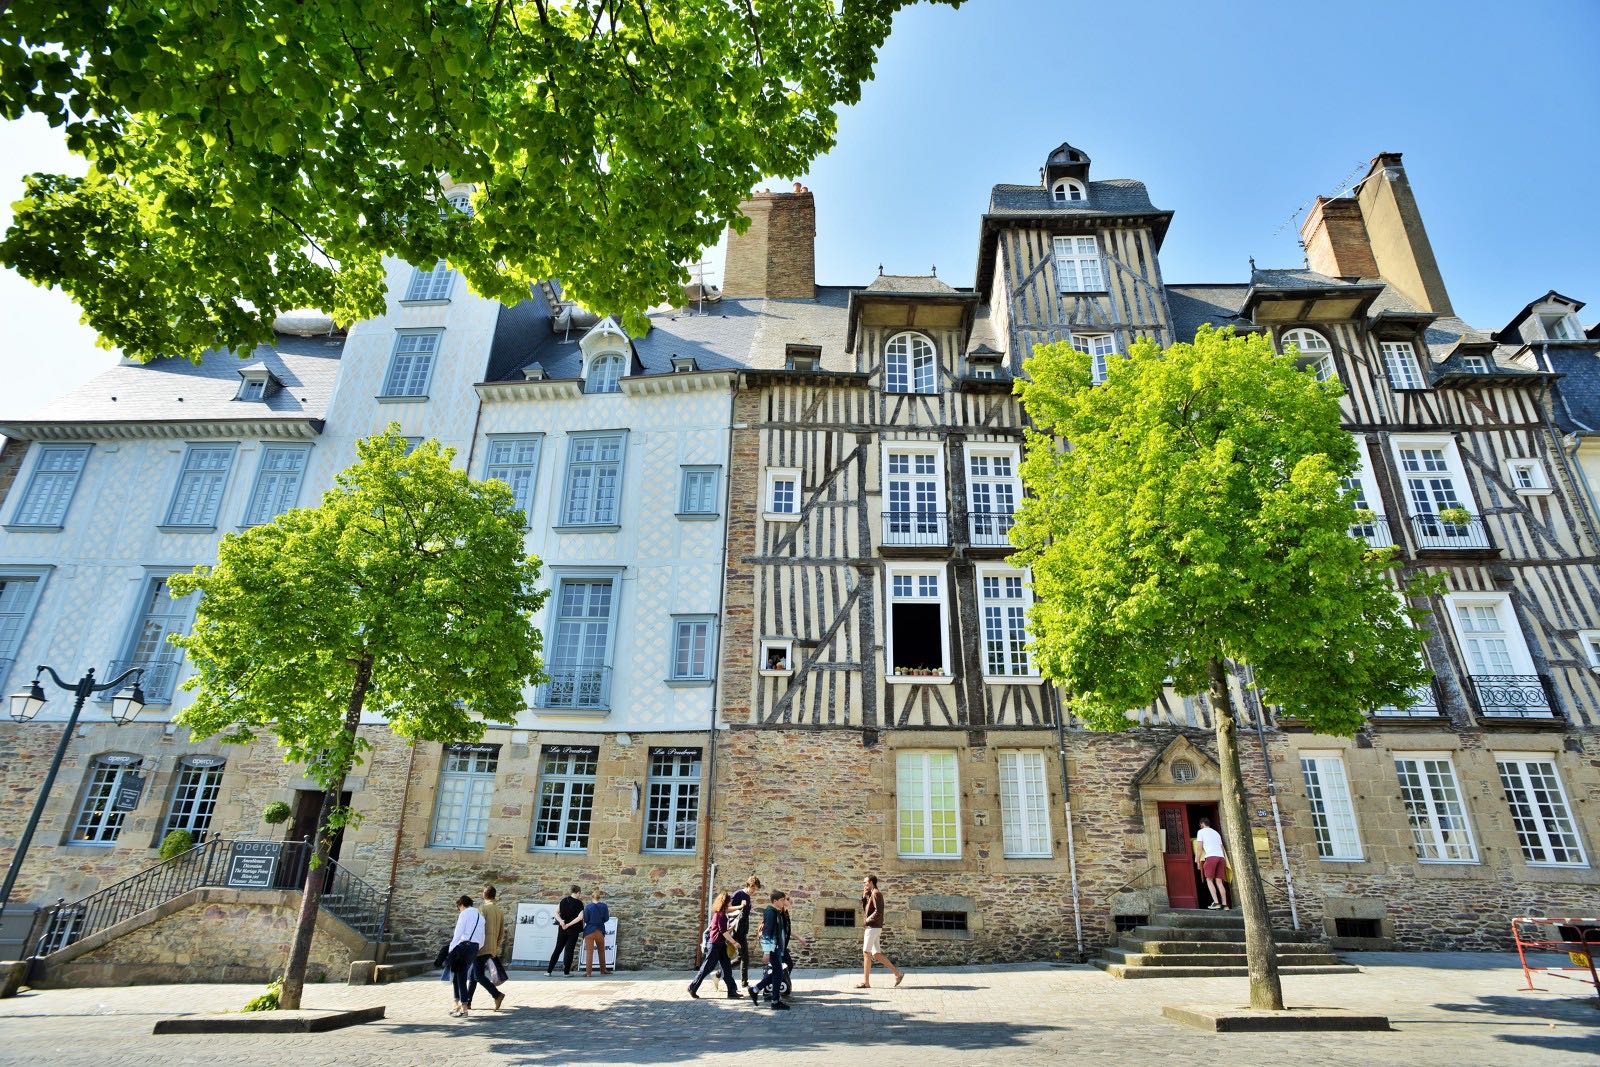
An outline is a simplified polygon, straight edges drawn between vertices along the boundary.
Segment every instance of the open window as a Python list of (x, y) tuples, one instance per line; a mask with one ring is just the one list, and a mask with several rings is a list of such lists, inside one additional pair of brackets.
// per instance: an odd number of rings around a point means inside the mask
[(888, 572), (888, 632), (889, 681), (895, 683), (938, 683), (952, 680), (948, 644), (949, 623), (945, 576), (941, 568), (891, 568)]
[(759, 673), (764, 676), (788, 676), (794, 674), (793, 640), (786, 638), (769, 638), (762, 641), (760, 645), (758, 664)]
[(1326, 381), (1335, 377), (1332, 348), (1327, 339), (1319, 331), (1303, 328), (1287, 330), (1280, 339), (1280, 351), (1286, 352), (1291, 346), (1296, 349), (1298, 362), (1302, 368), (1311, 369), (1318, 381)]

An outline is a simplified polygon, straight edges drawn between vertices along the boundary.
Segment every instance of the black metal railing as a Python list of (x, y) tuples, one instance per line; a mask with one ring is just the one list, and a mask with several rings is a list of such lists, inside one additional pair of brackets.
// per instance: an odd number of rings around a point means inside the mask
[(1352, 536), (1365, 540), (1371, 546), (1377, 548), (1392, 547), (1395, 543), (1386, 515), (1372, 513), (1369, 517), (1355, 523), (1349, 528)]
[(974, 511), (969, 513), (969, 530), (970, 544), (977, 547), (1010, 547), (1009, 533), (1015, 523), (1015, 513), (1010, 511), (997, 512), (993, 511)]
[(1413, 534), (1416, 539), (1418, 550), (1445, 549), (1454, 550), (1487, 549), (1492, 547), (1485, 522), (1481, 517), (1473, 516), (1459, 522), (1451, 522), (1435, 514), (1410, 515)]
[[(175, 691), (175, 685), (182, 662), (180, 658), (137, 659), (112, 660), (105, 678), (113, 679), (123, 672), (133, 668), (140, 668), (144, 671), (139, 680), (147, 704), (162, 705), (170, 703)], [(97, 698), (108, 703), (116, 694), (108, 690)]]
[(1480, 714), (1487, 718), (1553, 718), (1554, 706), (1542, 676), (1536, 675), (1471, 675), (1470, 680)]
[(934, 547), (947, 545), (949, 540), (946, 513), (923, 510), (891, 510), (883, 513), (882, 536), (881, 543), (886, 546), (914, 547), (923, 546)]
[(1435, 718), (1440, 716), (1440, 706), (1434, 682), (1431, 678), (1428, 682), (1413, 691), (1414, 701), (1404, 709), (1392, 705), (1375, 709), (1373, 713), (1375, 717), (1390, 718)]
[(612, 668), (608, 666), (556, 666), (547, 668), (550, 680), (540, 687), (537, 694), (537, 706), (549, 708), (606, 709), (610, 708), (610, 697)]
[(327, 869), (327, 878), (320, 901), (322, 907), (371, 942), (380, 943), (388, 941), (388, 891), (365, 881), (335, 861), (324, 859), (324, 865)]

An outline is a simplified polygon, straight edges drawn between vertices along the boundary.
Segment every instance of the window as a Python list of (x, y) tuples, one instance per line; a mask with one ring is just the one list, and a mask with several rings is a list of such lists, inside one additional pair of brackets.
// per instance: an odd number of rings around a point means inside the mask
[(541, 443), (539, 435), (498, 436), (493, 434), (488, 440), (484, 474), (486, 479), (500, 480), (512, 490), (515, 505), (523, 515), (525, 524), (530, 524)]
[(1100, 384), (1105, 381), (1108, 370), (1108, 357), (1116, 351), (1113, 337), (1108, 334), (1082, 334), (1074, 332), (1072, 336), (1072, 347), (1091, 356), (1091, 380), (1093, 384)]
[(1465, 597), (1453, 594), (1446, 597), (1460, 644), (1471, 674), (1475, 676), (1488, 675), (1533, 674), (1533, 666), (1520, 633), (1514, 630), (1514, 615), (1508, 600), (1504, 596)]
[(1538, 316), (1544, 338), (1550, 340), (1577, 340), (1581, 338), (1581, 334), (1576, 325), (1571, 314), (1564, 312), (1548, 312)]
[(1101, 261), (1096, 238), (1092, 236), (1078, 237), (1055, 237), (1053, 243), (1055, 268), (1060, 292), (1096, 291), (1105, 289)]
[[(113, 677), (132, 667), (142, 668), (141, 685), (149, 704), (166, 704), (172, 699), (178, 672), (182, 662), (182, 652), (170, 642), (169, 637), (188, 632), (196, 593), (180, 599), (172, 597), (165, 575), (146, 576), (135, 618), (122, 659), (113, 663), (106, 676)], [(113, 693), (102, 694), (101, 700), (111, 700)]]
[[(1447, 438), (1394, 438), (1394, 444), (1414, 529), (1423, 548), (1446, 547), (1467, 547), (1486, 542), (1481, 520), (1472, 519), (1474, 501), (1469, 496), (1464, 499), (1461, 487), (1467, 484), (1452, 441)], [(1470, 521), (1463, 523), (1447, 521), (1440, 516), (1446, 512), (1466, 512)]]
[(1005, 751), (999, 755), (999, 779), (1004, 855), (1009, 858), (1048, 858), (1051, 854), (1051, 832), (1043, 753), (1033, 751)]
[(1600, 667), (1600, 630), (1587, 630), (1579, 632), (1580, 641), (1589, 666), (1593, 668)]
[(693, 852), (697, 843), (701, 765), (701, 751), (697, 749), (651, 749), (648, 777), (648, 799), (643, 850), (649, 852)]
[(113, 844), (118, 840), (127, 812), (118, 803), (118, 794), (124, 789), (143, 785), (138, 771), (142, 761), (136, 756), (113, 755), (97, 757), (91, 762), (81, 802), (73, 826), (70, 841), (77, 844)]
[[(472, 190), (468, 189), (452, 193), (446, 197), (447, 204), (452, 208), (472, 218), (475, 213), (471, 200)], [(445, 213), (441, 212), (441, 217)]]
[(214, 526), (222, 501), (235, 450), (231, 445), (191, 445), (187, 448), (164, 526), (209, 528)]
[(972, 377), (979, 379), (993, 379), (997, 378), (997, 368), (991, 364), (981, 364), (973, 367), (972, 372)]
[(680, 516), (713, 516), (719, 513), (718, 488), (720, 468), (715, 466), (684, 466), (682, 470), (682, 478), (678, 511)]
[(1033, 677), (1034, 673), (1028, 649), (1027, 611), (1031, 601), (1025, 586), (1025, 578), (1022, 572), (995, 570), (978, 572), (979, 605), (983, 628), (984, 675), (991, 677)]
[(1326, 381), (1335, 377), (1332, 349), (1326, 338), (1314, 330), (1299, 328), (1284, 332), (1280, 340), (1280, 350), (1286, 351), (1292, 346), (1297, 350), (1301, 367), (1310, 367), (1318, 381)]
[(1524, 858), (1529, 864), (1585, 866), (1586, 860), (1569, 804), (1553, 760), (1547, 755), (1507, 755), (1497, 757), (1497, 766)]
[(799, 518), (799, 471), (794, 469), (768, 469), (766, 479), (766, 517), (770, 519), (794, 520)]
[(422, 436), (406, 436), (404, 439), (405, 445), (403, 455), (407, 457), (411, 455), (420, 447), (424, 440)]
[(189, 756), (179, 761), (171, 800), (161, 834), (162, 838), (176, 830), (186, 830), (192, 835), (195, 845), (204, 842), (215, 810), (223, 776), (224, 759), (214, 756)]
[(1410, 342), (1385, 341), (1380, 344), (1385, 369), (1392, 388), (1398, 390), (1418, 390), (1428, 388), (1419, 366), (1414, 349)]
[(4, 685), (7, 676), (21, 650), (47, 571), (43, 568), (27, 568), (14, 572), (0, 573), (0, 686)]
[(1482, 356), (1464, 356), (1461, 360), (1462, 367), (1466, 372), (1476, 374), (1486, 374), (1491, 373), (1491, 367), (1488, 360)]
[(620, 393), (620, 381), (624, 368), (624, 358), (621, 354), (612, 353), (596, 357), (591, 363), (585, 381), (585, 392), (591, 394)]
[(295, 506), (298, 499), (309, 450), (302, 446), (275, 446), (264, 446), (256, 478), (245, 513), (242, 525), (248, 526), (266, 523)]
[(1466, 817), (1451, 759), (1448, 754), (1396, 756), (1396, 766), (1402, 800), (1407, 812), (1419, 859), (1424, 862), (1477, 862), (1476, 849)]
[(243, 379), (236, 399), (244, 401), (256, 401), (265, 399), (267, 383), (264, 378), (254, 377)]
[(927, 931), (968, 931), (968, 914), (963, 911), (924, 911), (920, 913), (921, 919), (921, 929)]
[(1352, 802), (1342, 757), (1335, 753), (1321, 754), (1303, 753), (1300, 760), (1319, 858), (1326, 860), (1361, 860), (1362, 853), (1355, 821)]
[(534, 850), (583, 851), (587, 848), (593, 811), (599, 748), (584, 746), (544, 746), (542, 753), (538, 808), (531, 845)]
[(824, 926), (830, 928), (855, 928), (857, 915), (855, 908), (830, 908), (824, 908)]
[(388, 398), (411, 397), (426, 397), (441, 334), (437, 331), (429, 332), (413, 332), (398, 332), (380, 396)]
[(1372, 516), (1360, 515), (1350, 529), (1351, 535), (1365, 540), (1373, 547), (1390, 547), (1394, 542), (1386, 517), (1373, 505), (1380, 500), (1373, 475), (1371, 459), (1365, 438), (1359, 435), (1354, 438), (1358, 453), (1359, 465), (1356, 475), (1342, 479), (1343, 488), (1352, 495), (1352, 510), (1364, 513), (1370, 512)]
[(444, 302), (450, 299), (456, 273), (448, 267), (444, 259), (439, 259), (432, 269), (414, 268), (403, 302), (407, 303), (420, 302)]
[(793, 641), (789, 639), (770, 639), (762, 642), (760, 648), (759, 673), (768, 676), (784, 676), (793, 674)]
[(894, 393), (914, 392), (926, 394), (937, 392), (937, 367), (934, 347), (927, 338), (915, 333), (902, 333), (891, 339), (886, 347), (886, 391)]
[(46, 445), (39, 447), (39, 456), (12, 518), (12, 524), (20, 526), (61, 527), (83, 470), (90, 449), (90, 445)]
[(974, 546), (991, 547), (1009, 547), (1009, 533), (1013, 525), (1017, 502), (1020, 496), (1020, 484), (1017, 477), (1017, 453), (1012, 449), (1001, 452), (973, 451), (967, 455), (970, 530), (971, 542)]
[(429, 846), (437, 847), (480, 850), (485, 847), (489, 814), (498, 762), (498, 745), (450, 745), (445, 749)]
[(1510, 459), (1505, 462), (1506, 473), (1513, 489), (1520, 493), (1546, 493), (1550, 488), (1543, 465), (1538, 459)]
[(891, 682), (948, 681), (950, 675), (945, 645), (948, 631), (942, 569), (891, 569), (887, 575), (889, 587), (889, 673)]
[(621, 433), (574, 435), (569, 437), (567, 466), (562, 521), (564, 525), (614, 525), (618, 522), (625, 435)]
[(885, 471), (884, 494), (888, 509), (884, 516), (883, 541), (884, 545), (942, 545), (946, 543), (942, 464), (937, 449), (886, 447), (884, 455)]
[(1086, 199), (1085, 186), (1075, 178), (1061, 178), (1056, 181), (1052, 187), (1052, 200), (1057, 203), (1080, 202)]
[(957, 755), (951, 751), (902, 751), (897, 754), (898, 855), (905, 858), (960, 858)]
[(713, 647), (714, 627), (713, 616), (673, 617), (671, 680), (696, 681), (710, 680), (713, 673), (714, 651)]
[(1335, 917), (1335, 936), (1341, 938), (1382, 939), (1382, 925), (1380, 919), (1360, 919), (1345, 917)]
[(543, 687), (541, 705), (553, 708), (602, 709), (609, 707), (609, 688), (611, 641), (616, 609), (615, 578), (562, 576), (557, 581), (553, 635), (547, 671), (551, 680)]

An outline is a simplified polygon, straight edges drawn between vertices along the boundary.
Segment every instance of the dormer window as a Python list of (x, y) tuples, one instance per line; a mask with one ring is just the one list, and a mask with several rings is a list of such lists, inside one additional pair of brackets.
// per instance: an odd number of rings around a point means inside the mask
[(1415, 351), (1411, 343), (1406, 341), (1381, 341), (1380, 346), (1384, 365), (1391, 388), (1397, 390), (1422, 390), (1428, 387), (1417, 360)]
[(1287, 351), (1291, 345), (1297, 350), (1300, 366), (1310, 368), (1318, 381), (1327, 381), (1335, 376), (1331, 345), (1322, 334), (1310, 329), (1299, 328), (1287, 331), (1280, 338), (1280, 351)]
[(474, 211), (471, 200), (471, 189), (462, 189), (451, 193), (446, 198), (447, 204), (452, 208), (470, 217), (474, 216)]
[(1538, 317), (1544, 339), (1553, 341), (1581, 339), (1582, 335), (1571, 313), (1561, 311), (1541, 312)]
[(241, 383), (235, 399), (242, 401), (263, 401), (276, 392), (279, 384), (276, 378), (263, 365), (241, 369)]
[(591, 362), (585, 381), (585, 392), (593, 394), (620, 392), (620, 381), (624, 367), (623, 355), (612, 353), (598, 356)]
[(902, 333), (891, 339), (886, 348), (885, 375), (885, 390), (892, 393), (913, 393), (929, 394), (937, 392), (937, 367), (935, 349), (927, 337), (914, 333)]
[(786, 369), (807, 372), (814, 372), (820, 370), (820, 347), (808, 345), (791, 344), (786, 346)]
[(1086, 200), (1086, 189), (1082, 182), (1073, 178), (1061, 178), (1055, 182), (1052, 188), (1052, 198), (1055, 203), (1081, 202)]
[(1473, 355), (1475, 356), (1464, 356), (1461, 361), (1462, 369), (1468, 373), (1479, 374), (1489, 374), (1492, 370), (1486, 357)]

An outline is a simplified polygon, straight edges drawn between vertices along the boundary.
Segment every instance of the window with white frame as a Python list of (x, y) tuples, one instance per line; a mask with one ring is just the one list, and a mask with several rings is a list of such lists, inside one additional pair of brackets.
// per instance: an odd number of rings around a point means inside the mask
[(598, 748), (592, 746), (548, 745), (543, 747), (539, 787), (539, 799), (531, 845), (536, 850), (580, 852), (586, 850), (590, 833), (597, 776)]
[(515, 505), (523, 515), (525, 524), (531, 524), (533, 500), (542, 441), (539, 435), (494, 435), (489, 437), (485, 460), (484, 478), (503, 481), (511, 490)]
[(590, 364), (585, 379), (585, 393), (595, 394), (614, 393), (620, 392), (620, 382), (625, 366), (625, 359), (621, 354), (607, 353), (596, 357)]
[(450, 300), (456, 273), (446, 265), (446, 261), (441, 257), (431, 269), (414, 268), (403, 303), (444, 302)]
[(996, 569), (978, 571), (979, 607), (983, 630), (983, 674), (992, 677), (1033, 677), (1034, 673), (1028, 648), (1027, 615), (1030, 600), (1023, 572)]
[(1586, 860), (1574, 817), (1552, 756), (1545, 754), (1497, 754), (1497, 767), (1524, 858), (1529, 864), (1558, 866), (1587, 866)]
[(1600, 630), (1585, 630), (1579, 632), (1579, 639), (1588, 664), (1592, 668), (1600, 668)]
[(625, 435), (621, 433), (592, 433), (569, 436), (567, 464), (561, 524), (571, 526), (594, 525), (613, 525), (618, 523)]
[(885, 445), (884, 497), (887, 507), (884, 519), (883, 540), (886, 545), (943, 544), (944, 538), (942, 455), (936, 447), (911, 447)]
[(74, 844), (110, 845), (116, 842), (124, 825), (127, 812), (118, 808), (117, 795), (137, 775), (142, 762), (138, 756), (108, 755), (92, 759), (71, 832), (70, 842)]
[(256, 401), (265, 399), (267, 384), (265, 377), (247, 377), (242, 380), (236, 399), (243, 401)]
[[(472, 193), (471, 189), (467, 188), (450, 194), (446, 198), (447, 205), (471, 218), (475, 213), (471, 199)], [(441, 216), (445, 214), (441, 210)]]
[(445, 748), (429, 845), (435, 847), (480, 850), (485, 848), (488, 822), (498, 764), (498, 745), (450, 745)]
[(1048, 796), (1043, 753), (1036, 751), (1002, 751), (999, 756), (999, 781), (1004, 855), (1008, 858), (1048, 858), (1052, 855)]
[(718, 493), (720, 468), (716, 466), (684, 466), (681, 470), (681, 482), (678, 512), (679, 516), (713, 516), (719, 513)]
[(894, 393), (933, 393), (937, 391), (937, 361), (934, 346), (925, 336), (915, 333), (901, 333), (892, 338), (886, 346), (885, 371), (885, 390)]
[(1413, 345), (1406, 341), (1382, 341), (1380, 347), (1386, 373), (1392, 388), (1398, 390), (1418, 390), (1427, 388), (1427, 383), (1421, 371)]
[(973, 378), (982, 379), (993, 379), (997, 378), (997, 368), (992, 364), (981, 364), (973, 366), (971, 374)]
[(647, 803), (643, 852), (694, 852), (697, 840), (701, 776), (701, 749), (651, 749), (649, 757)]
[(952, 859), (960, 857), (958, 757), (954, 751), (902, 751), (897, 754), (897, 852), (901, 858)]
[(766, 472), (765, 499), (765, 513), (768, 518), (791, 520), (799, 518), (800, 500), (800, 473), (797, 469), (773, 468)]
[(1489, 374), (1492, 368), (1486, 356), (1462, 356), (1461, 365), (1466, 372), (1476, 374)]
[(162, 838), (175, 831), (184, 830), (190, 833), (195, 844), (205, 841), (215, 811), (224, 772), (224, 759), (216, 756), (191, 756), (182, 758), (178, 764), (171, 798), (161, 834)]
[(1425, 862), (1477, 862), (1476, 848), (1450, 756), (1446, 753), (1433, 754), (1417, 753), (1408, 755), (1396, 755), (1395, 762), (1402, 800), (1406, 809), (1419, 860)]
[(547, 673), (551, 679), (543, 688), (542, 706), (558, 708), (604, 708), (609, 706), (609, 685), (610, 659), (616, 612), (616, 579), (608, 576), (574, 575), (558, 575), (554, 599), (554, 615)]
[[(191, 593), (181, 598), (173, 598), (166, 575), (146, 575), (122, 659), (114, 663), (107, 676), (114, 676), (130, 668), (142, 668), (140, 683), (149, 704), (165, 704), (171, 701), (182, 660), (182, 651), (170, 642), (170, 637), (188, 633), (197, 594)], [(102, 699), (111, 699), (109, 692)]]
[(1065, 292), (1099, 291), (1105, 288), (1102, 262), (1096, 237), (1092, 236), (1054, 237), (1053, 242), (1053, 255), (1059, 290)]
[(991, 547), (1009, 546), (1009, 532), (1014, 524), (1016, 508), (1021, 495), (1017, 470), (1018, 454), (1014, 449), (992, 450), (971, 449), (967, 454), (970, 535), (971, 543), (976, 546)]
[(1466, 595), (1450, 594), (1446, 598), (1461, 649), (1472, 676), (1499, 675), (1533, 675), (1533, 665), (1520, 631), (1516, 627), (1515, 616), (1509, 601), (1503, 594)]
[(1474, 535), (1473, 527), (1440, 520), (1441, 512), (1464, 511), (1471, 515), (1474, 509), (1453, 441), (1448, 438), (1394, 438), (1393, 443), (1406, 493), (1407, 503), (1420, 536), (1430, 539), (1471, 539)]
[(1350, 529), (1351, 535), (1365, 540), (1374, 547), (1388, 547), (1394, 543), (1386, 519), (1374, 505), (1379, 499), (1367, 444), (1364, 437), (1356, 435), (1354, 439), (1357, 448), (1359, 465), (1355, 475), (1342, 479), (1343, 488), (1352, 495), (1352, 509), (1361, 513)]
[(1538, 459), (1526, 458), (1513, 458), (1505, 461), (1505, 469), (1512, 488), (1519, 493), (1537, 494), (1547, 492), (1550, 488), (1543, 464)]
[(1292, 346), (1297, 350), (1300, 366), (1311, 368), (1318, 381), (1327, 381), (1335, 376), (1332, 348), (1327, 339), (1319, 332), (1305, 328), (1287, 330), (1280, 339), (1280, 350), (1286, 352)]
[(672, 658), (670, 679), (677, 681), (710, 681), (714, 668), (714, 617), (706, 616), (675, 616), (672, 620)]
[(397, 333), (396, 339), (380, 396), (387, 398), (426, 397), (441, 336), (441, 331), (407, 331)]
[(1363, 856), (1356, 825), (1352, 800), (1342, 756), (1337, 753), (1321, 753), (1303, 752), (1300, 761), (1319, 859), (1328, 860), (1361, 860)]
[(418, 436), (407, 436), (403, 438), (405, 445), (403, 455), (408, 457), (414, 453), (422, 444), (425, 438)]
[(1538, 314), (1538, 318), (1543, 337), (1549, 340), (1579, 340), (1582, 335), (1571, 313), (1564, 311), (1551, 311)]
[(203, 445), (191, 444), (186, 449), (178, 479), (164, 525), (182, 527), (214, 527), (220, 508), (235, 454), (234, 445)]
[(1080, 202), (1086, 200), (1086, 192), (1083, 183), (1074, 178), (1060, 178), (1052, 185), (1052, 198), (1054, 202), (1060, 203)]
[(888, 652), (890, 681), (907, 682), (947, 680), (950, 674), (947, 645), (948, 623), (943, 570), (935, 568), (896, 568), (887, 571), (889, 630)]
[(266, 523), (297, 505), (309, 451), (306, 446), (270, 445), (263, 448), (255, 482), (245, 512), (242, 525), (248, 526)]
[(45, 572), (42, 568), (28, 568), (11, 572), (0, 572), (0, 686), (4, 685), (7, 674), (21, 651), (22, 644), (38, 602)]
[(1108, 360), (1115, 351), (1115, 342), (1111, 334), (1086, 334), (1074, 332), (1071, 341), (1074, 348), (1090, 356), (1091, 382), (1098, 385), (1105, 381), (1108, 371)]
[(38, 447), (38, 457), (12, 517), (12, 524), (20, 526), (58, 527), (62, 525), (84, 468), (91, 445), (44, 445)]

